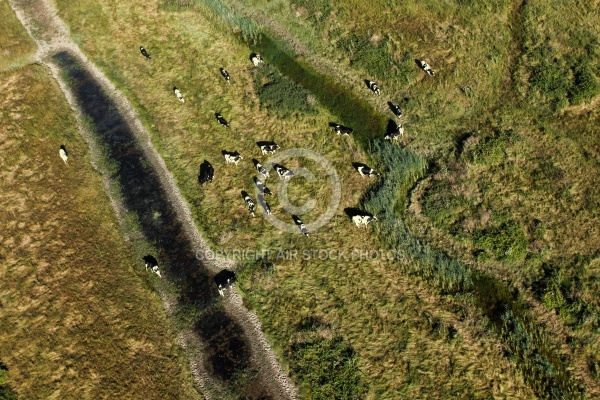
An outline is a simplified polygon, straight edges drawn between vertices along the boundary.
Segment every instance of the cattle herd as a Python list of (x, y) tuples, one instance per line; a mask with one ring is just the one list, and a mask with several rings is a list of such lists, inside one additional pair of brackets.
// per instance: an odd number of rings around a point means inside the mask
[[(258, 203), (266, 215), (271, 215), (271, 209), (265, 197), (273, 194), (263, 182), (269, 178), (269, 170), (256, 159), (252, 159), (256, 171), (262, 177), (263, 181), (254, 176), (254, 182), (258, 192), (256, 198)], [(201, 186), (211, 182), (214, 178), (214, 168), (208, 160), (204, 160), (199, 169), (198, 180)], [(377, 221), (376, 217), (362, 210), (351, 216), (351, 220), (357, 227), (366, 226), (373, 221)], [(283, 165), (272, 163), (270, 169), (275, 170), (280, 180), (288, 181), (293, 178), (294, 172)], [(263, 155), (271, 155), (281, 148), (273, 141), (258, 141), (257, 145)], [(383, 139), (390, 140), (396, 140), (404, 134), (404, 128), (402, 124), (393, 123)], [(353, 163), (354, 168), (363, 177), (376, 177), (381, 176), (367, 165), (360, 163)], [(225, 159), (226, 164), (238, 164), (243, 158), (239, 152), (222, 150), (222, 154)], [(250, 214), (254, 217), (256, 212), (256, 203), (246, 191), (242, 190), (241, 195)], [(353, 133), (352, 128), (333, 122), (329, 124), (333, 131), (339, 135), (349, 135)], [(145, 256), (144, 260), (146, 268), (161, 276), (157, 260), (152, 256)], [(305, 225), (297, 215), (290, 216), (302, 235), (308, 237), (309, 233)], [(435, 76), (434, 70), (424, 60), (415, 60), (416, 64), (426, 73), (430, 76)], [(398, 105), (388, 101), (389, 110), (399, 119), (403, 116), (402, 111)], [(258, 53), (252, 53), (249, 58), (254, 67), (259, 67), (264, 61)], [(380, 89), (374, 81), (365, 80), (365, 84), (374, 94), (381, 95)], [(229, 122), (218, 112), (214, 114), (218, 123), (226, 128), (230, 127)], [(232, 283), (235, 278), (229, 278), (218, 285), (220, 294), (223, 294), (223, 290)], [(180, 90), (174, 85), (173, 91), (178, 100), (182, 103), (186, 102)], [(230, 75), (224, 68), (219, 68), (220, 73), (227, 83), (231, 84)], [(65, 147), (61, 146), (59, 150), (59, 155), (66, 164), (68, 157)], [(151, 56), (144, 47), (140, 45), (140, 51), (143, 57), (150, 60)]]

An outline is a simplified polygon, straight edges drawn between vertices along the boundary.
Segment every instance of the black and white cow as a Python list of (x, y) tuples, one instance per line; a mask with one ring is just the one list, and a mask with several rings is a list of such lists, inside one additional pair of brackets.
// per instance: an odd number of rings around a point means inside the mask
[(277, 164), (272, 164), (273, 169), (274, 168), (278, 175), (280, 179), (286, 180), (286, 181), (291, 179), (294, 175), (294, 173), (290, 170), (281, 165)]
[(272, 195), (272, 194), (269, 188), (264, 185), (257, 177), (254, 177), (254, 181), (256, 186), (260, 193), (266, 196), (267, 195)]
[(173, 90), (176, 96), (180, 102), (184, 103), (185, 101), (180, 91), (177, 87), (173, 87)]
[(271, 210), (268, 203), (267, 202), (264, 198), (264, 196), (260, 194), (258, 194), (257, 197), (258, 202), (260, 203), (263, 209), (266, 213), (267, 215), (271, 215)]
[(229, 83), (230, 83), (230, 76), (228, 72), (223, 68), (220, 68), (220, 72), (224, 79)]
[(430, 76), (435, 76), (435, 74), (434, 72), (428, 64), (428, 63), (423, 60), (418, 60), (417, 58), (416, 62), (422, 70), (428, 74)]
[(399, 137), (404, 135), (404, 128), (402, 124), (401, 124), (396, 127), (396, 129), (390, 130), (384, 138), (384, 139), (389, 140), (397, 140)]
[(251, 62), (253, 63), (254, 67), (259, 67), (263, 62), (263, 60), (260, 54), (255, 53), (251, 53), (250, 58)]
[(293, 215), (292, 216), (292, 217), (295, 223), (298, 227), (300, 231), (304, 236), (308, 237), (309, 235), (308, 231), (305, 225), (297, 216)]
[(401, 118), (403, 115), (402, 111), (399, 106), (398, 106), (391, 102), (387, 102), (388, 106), (393, 113), (397, 118)]
[(241, 194), (248, 208), (248, 209), (252, 216), (253, 218), (255, 215), (255, 204), (254, 202), (248, 194), (247, 192), (243, 191), (242, 190)]
[(198, 177), (199, 183), (202, 185), (208, 182), (212, 182), (212, 181), (214, 177), (214, 169), (210, 163), (206, 160), (204, 160), (204, 162), (200, 165), (200, 169)]
[(226, 164), (234, 164), (237, 166), (240, 160), (244, 159), (243, 158), (237, 151), (235, 152), (229, 152), (225, 150), (222, 150), (222, 154), (225, 158)]
[(227, 128), (229, 128), (230, 127), (228, 122), (223, 118), (221, 114), (217, 112), (216, 114), (215, 112), (215, 118), (216, 118), (218, 123)]
[(352, 133), (353, 133), (353, 129), (340, 124), (334, 123), (333, 122), (329, 124), (335, 132), (339, 135), (348, 135)]
[(68, 158), (68, 154), (64, 145), (61, 145), (59, 149), (59, 155), (64, 162), (66, 164), (67, 164)]
[(161, 275), (156, 258), (151, 255), (148, 255), (143, 257), (144, 263), (145, 261), (145, 266), (146, 270), (150, 270), (160, 277), (161, 277)]
[(260, 148), (261, 152), (263, 155), (267, 155), (274, 154), (281, 147), (272, 141), (258, 141), (260, 142), (256, 142), (257, 146)]
[(360, 163), (353, 163), (354, 166), (357, 171), (363, 177), (367, 176), (370, 177), (374, 176), (376, 177), (380, 176), (378, 173), (371, 168), (364, 164)]
[(140, 46), (140, 51), (143, 56), (147, 59), (151, 59), (151, 57), (144, 47), (142, 46)]
[(360, 214), (352, 216), (352, 222), (358, 227), (365, 226), (365, 227), (370, 223), (374, 221), (378, 221), (376, 217), (372, 215), (367, 213), (362, 213), (364, 214)]
[(236, 281), (236, 277), (234, 272), (227, 270), (222, 270), (214, 277), (214, 281), (217, 286), (220, 296), (224, 296), (226, 290), (230, 288)]
[(378, 95), (380, 95), (380, 90), (376, 83), (373, 81), (367, 80), (366, 83), (369, 89), (374, 93)]
[(269, 177), (269, 173), (266, 168), (255, 159), (253, 159), (253, 162), (258, 173), (260, 173), (263, 177), (263, 179), (267, 179)]

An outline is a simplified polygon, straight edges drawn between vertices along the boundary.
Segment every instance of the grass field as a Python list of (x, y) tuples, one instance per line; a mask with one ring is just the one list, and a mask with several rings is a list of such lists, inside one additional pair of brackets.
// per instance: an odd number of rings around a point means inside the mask
[[(0, 85), (3, 95), (0, 116), (0, 152), (3, 161), (0, 183), (0, 203), (3, 209), (0, 254), (0, 360), (7, 370), (7, 384), (21, 399), (178, 398), (197, 398), (184, 357), (180, 352), (171, 323), (166, 316), (159, 298), (152, 290), (152, 278), (144, 271), (140, 260), (132, 256), (132, 248), (124, 240), (104, 189), (101, 176), (91, 167), (87, 146), (78, 132), (71, 110), (48, 70), (37, 64), (0, 74)], [(65, 144), (69, 154), (68, 166), (59, 158), (58, 147)]]
[(35, 50), (35, 46), (32, 39), (28, 35), (25, 29), (16, 17), (13, 11), (6, 0), (0, 0), (0, 13), (3, 17), (0, 26), (0, 71), (4, 71), (19, 68), (28, 62), (27, 57), (33, 54)]
[[(592, 281), (597, 269), (597, 173), (598, 167), (597, 112), (594, 84), (598, 66), (593, 42), (583, 44), (591, 57), (584, 63), (569, 38), (597, 38), (592, 2), (586, 5), (499, 1), (466, 5), (453, 2), (401, 2), (391, 11), (379, 2), (280, 2), (251, 2), (256, 9), (276, 19), (316, 55), (336, 60), (339, 80), (378, 111), (385, 111), (385, 99), (399, 103), (405, 112), (407, 151), (419, 154), (428, 168), (387, 189), (390, 223), (403, 216), (417, 251), (403, 263), (364, 259), (334, 260), (330, 258), (241, 260), (240, 286), (248, 305), (257, 311), (268, 335), (307, 398), (391, 398), (544, 397), (554, 395), (547, 383), (556, 379), (558, 390), (577, 397), (578, 388), (590, 399), (598, 394), (597, 326), (593, 319), (597, 290)], [(264, 82), (252, 68), (247, 56), (254, 50), (231, 34), (231, 27), (251, 38), (257, 27), (219, 1), (172, 1), (141, 3), (108, 1), (56, 2), (81, 47), (135, 103), (194, 213), (197, 223), (215, 250), (334, 250), (349, 253), (387, 248), (391, 234), (378, 240), (371, 229), (357, 230), (342, 211), (360, 204), (371, 183), (352, 170), (351, 162), (365, 162), (390, 173), (394, 169), (353, 140), (336, 136), (327, 125), (341, 116), (328, 104), (319, 104), (320, 93), (306, 99), (319, 112), (279, 117), (280, 112), (263, 108), (256, 93), (256, 81)], [(317, 151), (333, 163), (342, 181), (341, 203), (331, 222), (307, 238), (277, 231), (261, 217), (250, 219), (239, 190), (253, 191), (251, 158), (264, 159), (254, 142), (274, 139), (285, 149), (299, 147)], [(505, 313), (502, 321), (488, 321), (485, 301), (468, 291), (444, 295), (435, 282), (443, 277), (414, 276), (425, 262), (418, 257), (425, 245), (414, 234), (478, 272), (509, 287), (504, 300), (524, 314)], [(316, 199), (315, 209), (301, 218), (309, 223), (328, 207), (329, 188), (317, 181), (289, 187), (293, 204)], [(546, 38), (550, 49), (576, 57), (560, 67), (574, 77), (557, 83), (553, 65), (539, 67), (539, 37)], [(576, 33), (563, 36), (558, 17), (569, 7), (590, 7), (581, 26), (565, 17), (563, 23)], [(199, 190), (196, 179), (198, 166), (205, 158), (215, 166), (216, 178), (209, 190)], [(361, 81), (376, 77), (385, 95), (375, 103)], [(437, 79), (429, 79), (414, 65), (414, 58), (425, 58), (436, 71)], [(239, 151), (245, 158), (238, 167), (225, 165), (220, 151)], [(285, 159), (286, 167), (308, 166), (322, 179), (324, 173), (300, 156)], [(279, 219), (292, 221), (277, 197), (268, 200)], [(214, 112), (220, 112), (231, 124), (229, 131), (215, 123)], [(404, 210), (411, 187), (424, 175), (429, 176), (416, 186), (408, 212)], [(225, 67), (233, 78), (230, 86), (220, 77), (218, 67)], [(177, 85), (187, 101), (179, 104), (171, 90)], [(138, 51), (143, 44), (154, 59), (145, 61)], [(385, 204), (368, 195), (364, 205)], [(585, 300), (585, 319), (575, 308)], [(568, 318), (581, 318), (575, 329)], [(229, 2), (241, 10), (243, 2)], [(330, 376), (333, 364), (340, 372)], [(274, 190), (274, 177), (266, 182)]]

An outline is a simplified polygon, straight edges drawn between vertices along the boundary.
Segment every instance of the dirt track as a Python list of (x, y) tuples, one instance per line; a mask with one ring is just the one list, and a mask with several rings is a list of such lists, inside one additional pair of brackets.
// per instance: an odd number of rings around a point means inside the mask
[[(182, 197), (163, 160), (152, 145), (150, 136), (141, 123), (135, 110), (124, 96), (86, 56), (72, 40), (68, 29), (58, 16), (56, 11), (48, 0), (33, 2), (21, 0), (9, 0), (9, 3), (30, 35), (35, 41), (38, 47), (32, 61), (48, 67), (74, 111), (80, 131), (90, 148), (92, 160), (99, 161), (99, 156), (91, 133), (84, 128), (82, 110), (78, 105), (73, 92), (61, 77), (59, 67), (50, 60), (52, 56), (62, 51), (66, 51), (75, 57), (117, 106), (159, 179), (186, 235), (193, 244), (195, 249), (206, 254), (209, 248), (194, 224), (189, 207)], [(251, 348), (251, 362), (256, 366), (260, 366), (259, 377), (268, 390), (269, 394), (278, 399), (297, 399), (296, 389), (281, 368), (275, 355), (265, 338), (259, 321), (256, 315), (245, 308), (238, 292), (230, 289), (224, 301), (224, 309), (242, 328)], [(190, 332), (179, 332), (179, 343), (186, 351), (195, 380), (205, 398), (211, 399), (210, 393), (201, 389), (214, 386), (214, 382), (203, 366), (205, 361), (201, 352), (192, 350), (202, 346), (199, 338)], [(225, 268), (232, 269), (233, 264), (225, 260), (215, 259), (204, 262), (204, 266), (214, 274)], [(167, 313), (173, 313), (175, 300), (165, 293), (160, 293)], [(124, 205), (115, 199), (110, 199), (118, 217), (125, 211)], [(110, 184), (105, 176), (105, 187)]]

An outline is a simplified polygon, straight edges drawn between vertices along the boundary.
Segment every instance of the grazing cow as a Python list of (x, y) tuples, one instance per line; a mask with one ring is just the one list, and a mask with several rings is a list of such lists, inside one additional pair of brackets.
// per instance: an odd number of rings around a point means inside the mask
[(180, 102), (184, 103), (185, 101), (181, 93), (177, 87), (173, 87), (173, 90), (176, 96)]
[(435, 76), (435, 74), (434, 72), (428, 64), (428, 63), (422, 60), (417, 60), (419, 59), (415, 60), (415, 61), (420, 68), (430, 76)]
[(261, 151), (263, 155), (270, 155), (275, 153), (280, 147), (279, 145), (275, 144), (270, 144), (272, 145), (261, 146)]
[(236, 277), (234, 272), (227, 270), (222, 270), (213, 278), (217, 286), (220, 296), (224, 296), (224, 292), (234, 284), (236, 280)]
[(254, 181), (259, 192), (264, 195), (272, 195), (272, 194), (269, 188), (264, 185), (258, 178), (254, 177)]
[(64, 162), (66, 164), (67, 164), (68, 158), (68, 154), (64, 145), (61, 145), (59, 149), (59, 154), (61, 158)]
[(349, 127), (344, 126), (336, 123), (331, 123), (329, 124), (338, 135), (348, 135), (352, 133), (353, 133), (353, 129)]
[(294, 173), (290, 170), (281, 165), (277, 164), (272, 164), (273, 167), (276, 171), (279, 176), (280, 179), (289, 180), (294, 176)]
[(255, 215), (255, 204), (254, 202), (248, 194), (247, 192), (243, 191), (241, 191), (241, 194), (253, 218)]
[(151, 57), (144, 47), (142, 46), (140, 46), (140, 51), (143, 56), (147, 59), (151, 59)]
[(262, 178), (266, 179), (269, 177), (269, 173), (263, 165), (258, 162), (258, 160), (254, 159), (253, 158), (253, 162), (258, 173), (259, 173), (264, 177)]
[(397, 126), (395, 130), (393, 130), (389, 131), (387, 135), (383, 139), (390, 140), (397, 140), (399, 137), (404, 135), (404, 128), (402, 124)]
[(380, 176), (378, 173), (371, 168), (364, 164), (362, 164), (356, 163), (355, 168), (356, 166), (356, 169), (362, 177), (368, 176), (369, 177), (376, 176), (374, 177)]
[(258, 194), (257, 197), (258, 202), (259, 202), (266, 213), (267, 215), (271, 215), (271, 210), (268, 203), (267, 202), (264, 198), (264, 196), (260, 194)]
[(366, 213), (364, 214), (358, 215), (354, 215), (352, 218), (352, 222), (358, 227), (364, 226), (366, 227), (370, 222), (377, 221), (376, 217)]
[(237, 151), (235, 152), (229, 152), (225, 150), (222, 150), (222, 154), (224, 157), (227, 164), (231, 164), (232, 163), (236, 165), (236, 167), (240, 160), (244, 158)]
[(158, 267), (158, 262), (155, 257), (151, 256), (153, 255), (148, 255), (143, 257), (144, 263), (145, 261), (145, 266), (146, 270), (150, 270), (160, 277), (162, 276)]
[(253, 63), (254, 67), (259, 67), (259, 65), (263, 63), (263, 59), (262, 58), (259, 54), (255, 53), (251, 53), (250, 58), (251, 62)]
[(380, 95), (380, 90), (377, 85), (374, 81), (367, 80), (366, 83), (369, 89), (373, 92), (378, 95)]
[(210, 163), (206, 160), (204, 160), (204, 161), (200, 166), (200, 171), (198, 177), (199, 183), (202, 185), (208, 182), (212, 182), (212, 181), (214, 177), (214, 169)]
[(308, 237), (309, 234), (307, 229), (305, 225), (297, 216), (293, 215), (292, 216), (292, 217), (295, 223), (298, 227), (300, 231), (304, 236)]
[(227, 128), (229, 128), (230, 127), (228, 122), (222, 117), (220, 113), (216, 112), (218, 113), (215, 113), (215, 118), (217, 119), (218, 123)]
[(228, 73), (224, 68), (220, 68), (220, 72), (224, 79), (229, 83), (230, 83), (230, 77)]
[(403, 115), (401, 110), (400, 107), (391, 102), (388, 102), (388, 106), (393, 113), (397, 118), (401, 118), (402, 116)]

